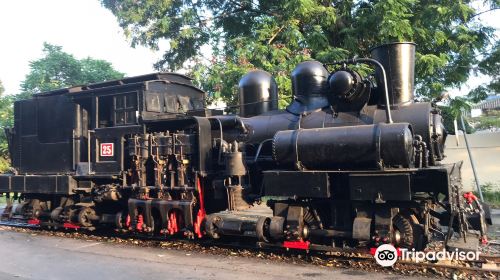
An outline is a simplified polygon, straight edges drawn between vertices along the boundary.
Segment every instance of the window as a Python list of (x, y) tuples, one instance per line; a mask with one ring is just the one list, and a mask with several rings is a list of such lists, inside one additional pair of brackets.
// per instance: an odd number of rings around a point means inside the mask
[(165, 98), (165, 112), (172, 113), (178, 113), (179, 109), (179, 105), (178, 100), (176, 95), (170, 95), (166, 94), (164, 100)]
[(181, 112), (185, 112), (189, 111), (193, 109), (193, 107), (190, 101), (190, 97), (188, 96), (184, 96), (178, 95), (178, 100), (180, 104), (180, 110)]
[(98, 127), (101, 128), (114, 126), (113, 117), (113, 96), (100, 96), (98, 99)]
[(114, 115), (115, 123), (116, 125), (135, 124), (136, 122), (137, 101), (137, 97), (136, 93), (127, 93), (127, 94), (115, 96), (114, 99), (114, 108), (115, 106)]
[(193, 99), (195, 98), (191, 99), (191, 102), (193, 106), (194, 110), (198, 110), (203, 109), (205, 104), (204, 105), (204, 100), (202, 99)]
[(150, 92), (145, 95), (146, 97), (146, 110), (150, 112), (161, 112), (162, 103), (161, 105), (160, 101), (161, 103), (162, 99), (160, 99), (160, 93), (158, 93)]

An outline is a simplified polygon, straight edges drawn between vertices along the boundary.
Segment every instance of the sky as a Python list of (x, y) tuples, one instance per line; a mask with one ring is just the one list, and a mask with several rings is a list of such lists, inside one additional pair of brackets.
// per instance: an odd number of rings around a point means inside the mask
[[(101, 6), (98, 0), (12, 0), (8, 1), (0, 1), (0, 78), (7, 94), (15, 94), (19, 92), (19, 85), (29, 71), (29, 62), (41, 58), (43, 42), (62, 46), (64, 51), (73, 55), (79, 59), (89, 56), (96, 59), (101, 59), (111, 62), (115, 69), (129, 76), (140, 75), (154, 72), (152, 64), (161, 58), (162, 53), (153, 51), (143, 47), (132, 48), (123, 33), (112, 13)], [(474, 77), (461, 89), (450, 89), (451, 96), (455, 96), (488, 80), (488, 77)], [(500, 26), (500, 21), (496, 20), (500, 15), (499, 11), (483, 14), (480, 18), (499, 30)]]
[(64, 51), (73, 55), (79, 59), (89, 56), (96, 59), (101, 59), (111, 62), (116, 70), (123, 72), (129, 76), (145, 74), (155, 72), (152, 66), (163, 54), (141, 47), (131, 48), (116, 19), (110, 11), (101, 6), (98, 0), (16, 0), (14, 1), (0, 1), (0, 78), (7, 94), (14, 94), (19, 92), (19, 85), (29, 71), (29, 62), (40, 58), (42, 54), (43, 42), (62, 46)]

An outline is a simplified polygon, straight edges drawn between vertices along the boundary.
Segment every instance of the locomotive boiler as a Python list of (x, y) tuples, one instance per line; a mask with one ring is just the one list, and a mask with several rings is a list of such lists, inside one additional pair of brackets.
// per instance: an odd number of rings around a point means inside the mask
[[(465, 237), (485, 240), (486, 224), (490, 222), (488, 207), (469, 194), (463, 194), (460, 171), (461, 163), (443, 164), (446, 133), (439, 110), (434, 102), (414, 102), (414, 44), (398, 42), (379, 46), (371, 49), (371, 58), (356, 58), (325, 65), (317, 61), (302, 61), (291, 73), (293, 100), (284, 110), (278, 110), (278, 88), (273, 77), (265, 71), (255, 70), (246, 74), (239, 82), (240, 110), (235, 116), (204, 107), (205, 92), (195, 87), (189, 77), (172, 73), (160, 73), (40, 93), (29, 99), (15, 102), (15, 127), (6, 130), (13, 167), (12, 173), (0, 175), (0, 191), (20, 203), (6, 207), (2, 219), (22, 219), (37, 225), (91, 230), (102, 226), (154, 236), (180, 235), (190, 238), (222, 238), (232, 236), (253, 239), (260, 243), (299, 249), (310, 249), (316, 246), (376, 246), (387, 243), (408, 248), (422, 249), (437, 231), (449, 238), (456, 232)], [(374, 66), (374, 76), (365, 76), (355, 69), (358, 62)]]

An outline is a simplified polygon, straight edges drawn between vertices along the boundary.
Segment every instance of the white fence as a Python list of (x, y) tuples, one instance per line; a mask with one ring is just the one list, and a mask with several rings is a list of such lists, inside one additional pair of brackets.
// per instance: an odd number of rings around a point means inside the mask
[[(476, 169), (481, 184), (489, 182), (495, 184), (500, 189), (500, 132), (495, 132), (491, 133), (477, 133), (467, 135), (471, 149), (473, 158), (476, 165)], [(446, 148), (445, 153), (447, 156), (443, 162), (454, 162), (462, 160), (464, 163), (462, 169), (462, 175), (464, 187), (469, 190), (475, 187), (473, 182), (474, 179), (472, 170), (464, 140), (463, 135), (459, 135), (459, 144), (457, 147), (455, 135), (449, 135), (446, 142)]]

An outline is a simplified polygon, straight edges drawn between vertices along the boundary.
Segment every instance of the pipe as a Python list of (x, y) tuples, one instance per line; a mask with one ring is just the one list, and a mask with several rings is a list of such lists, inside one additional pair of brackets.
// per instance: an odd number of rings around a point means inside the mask
[[(88, 159), (87, 157), (88, 165), (88, 175), (94, 174), (93, 173), (91, 167), (91, 133), (95, 132), (92, 130), (87, 130), (87, 153)], [(97, 154), (96, 157), (97, 159)]]
[(385, 101), (386, 109), (385, 107), (387, 123), (393, 123), (390, 107), (389, 96), (387, 79), (386, 72), (382, 64), (378, 61), (374, 59), (368, 58), (351, 58), (353, 59), (349, 59), (341, 61), (335, 61), (329, 64), (335, 65), (336, 64), (347, 64), (368, 63), (373, 64), (379, 68), (381, 70), (383, 78), (385, 95)]
[(219, 125), (220, 131), (220, 143), (219, 148), (217, 164), (222, 165), (221, 159), (223, 144), (223, 128), (221, 120), (219, 118), (215, 118), (217, 121)]
[(386, 72), (382, 64), (376, 60), (375, 59), (367, 58), (353, 58), (354, 62), (363, 62), (375, 64), (381, 70), (383, 78), (384, 83), (385, 95), (386, 111), (387, 123), (393, 123), (393, 122), (390, 110), (390, 105), (388, 89), (388, 85), (387, 81)]
[(352, 232), (348, 231), (343, 231), (328, 229), (310, 229), (309, 231), (309, 235), (319, 237), (337, 237), (352, 238)]
[(223, 116), (218, 116), (208, 117), (208, 119), (215, 119), (219, 120), (223, 127), (226, 127), (237, 128), (238, 123), (243, 134), (247, 134), (249, 132), (248, 131), (244, 123), (240, 117), (235, 115), (225, 115)]
[(273, 138), (271, 138), (269, 139), (263, 140), (259, 145), (255, 156), (253, 162), (256, 163), (260, 154), (262, 147), (265, 143), (273, 140)]
[(471, 165), (475, 181), (477, 190), (479, 194), (482, 203), (483, 202), (484, 202), (482, 191), (480, 185), (479, 180), (472, 155), (468, 141), (467, 136), (465, 125), (464, 124), (463, 115), (461, 112), (460, 116), (463, 134), (464, 134), (464, 139), (466, 146)]

